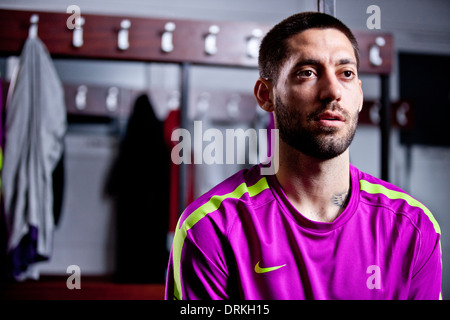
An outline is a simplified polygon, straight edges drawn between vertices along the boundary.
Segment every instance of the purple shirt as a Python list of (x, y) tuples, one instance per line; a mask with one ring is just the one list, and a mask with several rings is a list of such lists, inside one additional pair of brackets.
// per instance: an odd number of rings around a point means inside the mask
[(165, 299), (440, 299), (442, 270), (439, 226), (429, 210), (421, 203), (395, 186), (362, 172), (350, 164), (351, 184), (351, 195), (346, 209), (331, 223), (317, 222), (308, 219), (295, 209), (286, 196), (275, 176), (261, 176), (259, 165), (247, 170), (240, 171), (194, 201), (182, 214), (178, 223), (169, 262)]

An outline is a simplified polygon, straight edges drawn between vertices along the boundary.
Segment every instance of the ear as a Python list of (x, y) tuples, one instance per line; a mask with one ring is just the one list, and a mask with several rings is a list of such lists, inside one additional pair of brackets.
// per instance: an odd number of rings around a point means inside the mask
[(268, 112), (270, 112), (274, 111), (273, 97), (272, 92), (272, 86), (273, 86), (270, 80), (259, 78), (256, 82), (254, 89), (254, 94), (260, 107), (264, 110)]

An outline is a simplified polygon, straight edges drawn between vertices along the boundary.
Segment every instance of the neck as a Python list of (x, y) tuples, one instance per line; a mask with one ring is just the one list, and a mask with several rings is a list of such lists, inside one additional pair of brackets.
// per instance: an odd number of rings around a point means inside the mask
[(329, 160), (322, 160), (310, 157), (292, 148), (280, 140), (280, 158), (279, 169), (276, 175), (279, 182), (290, 201), (299, 212), (306, 217), (311, 220), (323, 222), (333, 222), (345, 208), (349, 197), (350, 191), (349, 151), (347, 150), (339, 156)]

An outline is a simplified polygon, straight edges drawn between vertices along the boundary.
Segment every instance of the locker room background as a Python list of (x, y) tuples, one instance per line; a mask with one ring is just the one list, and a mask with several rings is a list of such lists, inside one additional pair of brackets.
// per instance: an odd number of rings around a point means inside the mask
[[(61, 219), (55, 233), (52, 260), (38, 264), (39, 275), (66, 275), (66, 266), (74, 264), (79, 265), (83, 275), (108, 275), (114, 273), (116, 254), (115, 232), (116, 228), (112, 201), (104, 193), (104, 185), (111, 165), (117, 155), (120, 138), (106, 123), (79, 123), (70, 125), (66, 140), (65, 169), (66, 174)], [(450, 94), (448, 80), (444, 78), (445, 72), (435, 65), (429, 68), (436, 55), (448, 66), (450, 47), (450, 21), (447, 15), (450, 10), (450, 3), (445, 0), (423, 1), (419, 0), (379, 1), (337, 0), (336, 16), (354, 30), (366, 30), (367, 6), (375, 4), (381, 8), (381, 30), (394, 34), (395, 61), (390, 83), (391, 100), (420, 97), (406, 97), (412, 91), (419, 92), (414, 76), (423, 81), (444, 84), (444, 98), (427, 107), (418, 105), (423, 115), (436, 115), (426, 121), (434, 121), (448, 112)], [(449, 195), (450, 185), (450, 149), (448, 140), (435, 138), (444, 135), (445, 126), (444, 122), (435, 122), (442, 130), (427, 138), (423, 135), (430, 128), (425, 126), (409, 140), (396, 129), (392, 129), (391, 142), (390, 173), (391, 181), (417, 198), (429, 208), (441, 226), (444, 273), (443, 278), (443, 296), (446, 300), (450, 295), (450, 234)], [(317, 10), (316, 0), (298, 0), (266, 1), (254, 0), (240, 1), (236, 0), (216, 1), (199, 0), (181, 1), (177, 0), (155, 1), (137, 0), (111, 3), (103, 1), (76, 1), (82, 13), (151, 17), (237, 21), (253, 21), (274, 24), (295, 12)], [(88, 86), (114, 86), (137, 89), (159, 88), (179, 90), (179, 67), (170, 64), (66, 59), (54, 59), (62, 83), (84, 83)], [(239, 93), (251, 93), (257, 76), (257, 70), (194, 66), (191, 75), (191, 89), (200, 92), (212, 92), (222, 90)], [(380, 136), (378, 126), (360, 125), (351, 148), (351, 162), (360, 169), (376, 176), (380, 176)], [(41, 1), (37, 4), (30, 0), (16, 1), (1, 0), (0, 5), (1, 9), (52, 11), (64, 12), (71, 3), (53, 0)], [(380, 97), (379, 80), (376, 76), (362, 75), (364, 99), (376, 99)], [(206, 181), (197, 182), (197, 190), (206, 189), (222, 180), (227, 173), (219, 168)], [(166, 104), (154, 104), (156, 114), (163, 120), (169, 109)], [(2, 75), (8, 74), (7, 60), (1, 57), (0, 64)], [(400, 66), (408, 68), (409, 72), (400, 70)], [(424, 96), (437, 96), (429, 91)], [(416, 65), (418, 61), (424, 61), (423, 65)]]

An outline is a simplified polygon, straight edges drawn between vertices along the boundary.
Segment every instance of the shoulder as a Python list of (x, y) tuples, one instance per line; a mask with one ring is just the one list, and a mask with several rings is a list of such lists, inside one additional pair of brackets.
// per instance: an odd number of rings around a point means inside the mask
[(251, 168), (242, 170), (231, 176), (198, 198), (187, 207), (179, 219), (178, 228), (185, 224), (191, 228), (199, 222), (214, 221), (214, 225), (225, 232), (225, 230), (232, 221), (237, 212), (245, 207), (249, 207), (268, 200), (265, 199), (272, 194), (263, 191), (270, 189), (266, 178), (260, 174), (260, 166), (256, 165)]
[(360, 190), (360, 200), (370, 206), (385, 208), (395, 214), (406, 216), (416, 228), (422, 231), (428, 230), (439, 234), (441, 233), (439, 225), (430, 210), (421, 202), (400, 188), (391, 183), (385, 181), (352, 167), (353, 172), (358, 175), (359, 186)]

